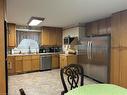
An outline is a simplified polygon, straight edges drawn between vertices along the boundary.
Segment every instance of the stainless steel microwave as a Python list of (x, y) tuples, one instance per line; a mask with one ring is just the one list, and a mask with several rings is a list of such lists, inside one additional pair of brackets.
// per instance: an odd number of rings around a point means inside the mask
[(71, 44), (71, 42), (76, 38), (74, 37), (65, 37), (64, 40), (64, 44), (67, 45)]

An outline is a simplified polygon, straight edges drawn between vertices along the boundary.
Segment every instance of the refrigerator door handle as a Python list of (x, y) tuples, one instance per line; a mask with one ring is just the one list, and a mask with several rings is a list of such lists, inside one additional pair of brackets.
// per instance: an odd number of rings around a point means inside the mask
[(89, 52), (88, 50), (89, 55), (89, 59), (91, 59), (91, 41), (89, 41)]
[(90, 42), (88, 40), (87, 45), (87, 56), (89, 60), (89, 48)]
[(92, 41), (90, 41), (90, 59), (92, 59)]

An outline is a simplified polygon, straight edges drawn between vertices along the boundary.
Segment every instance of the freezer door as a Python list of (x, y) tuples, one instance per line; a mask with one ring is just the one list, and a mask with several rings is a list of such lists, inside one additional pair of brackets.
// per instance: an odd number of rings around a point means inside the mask
[(91, 63), (90, 56), (90, 38), (83, 38), (81, 42), (81, 45), (78, 45), (78, 63), (82, 65), (84, 69), (84, 73), (85, 75), (89, 75), (89, 64)]

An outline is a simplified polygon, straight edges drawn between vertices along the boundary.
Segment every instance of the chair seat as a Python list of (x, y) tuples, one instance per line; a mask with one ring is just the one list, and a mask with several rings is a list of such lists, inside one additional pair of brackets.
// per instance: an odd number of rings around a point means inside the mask
[(127, 95), (127, 89), (114, 85), (110, 84), (94, 84), (90, 85), (87, 85), (76, 88), (72, 90), (65, 94), (66, 95)]

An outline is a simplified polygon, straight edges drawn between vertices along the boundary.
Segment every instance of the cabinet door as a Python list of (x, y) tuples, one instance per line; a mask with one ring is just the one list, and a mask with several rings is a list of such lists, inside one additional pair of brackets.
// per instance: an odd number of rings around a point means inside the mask
[(92, 34), (92, 24), (91, 23), (87, 23), (86, 26), (86, 36), (91, 36)]
[(49, 28), (49, 45), (56, 45), (56, 41), (57, 37), (56, 30), (55, 28)]
[(120, 69), (119, 68), (120, 64), (119, 63), (120, 61), (119, 56), (120, 58), (119, 53), (119, 48), (112, 48), (111, 51), (111, 59), (110, 72), (110, 83), (116, 84), (119, 85), (119, 75)]
[(23, 65), (22, 60), (15, 60), (15, 72), (18, 73), (22, 73), (23, 71)]
[(67, 57), (63, 55), (64, 56), (60, 56), (60, 68), (64, 68), (63, 67), (67, 66)]
[(120, 39), (120, 47), (127, 47), (127, 11), (122, 12), (120, 13), (121, 15), (120, 30), (119, 33), (120, 34), (120, 38), (117, 39)]
[(98, 29), (98, 22), (96, 21), (88, 23), (86, 25), (86, 34), (87, 36), (98, 35), (99, 34)]
[(9, 24), (8, 35), (8, 46), (11, 47), (15, 47), (16, 45), (16, 25), (14, 24)]
[(92, 35), (98, 35), (99, 34), (98, 29), (98, 21), (94, 21), (96, 22), (92, 22), (92, 27), (91, 32), (92, 30)]
[(38, 59), (33, 59), (31, 65), (32, 72), (33, 71), (39, 70), (40, 66), (40, 60)]
[(39, 56), (32, 56), (31, 67), (32, 71), (34, 71), (39, 70), (40, 66), (40, 60)]
[(52, 55), (52, 69), (58, 69), (59, 67), (59, 56), (57, 55)]
[(9, 56), (8, 59), (7, 64), (8, 62), (8, 74), (11, 75), (15, 73), (15, 68), (14, 61), (14, 57), (13, 56)]
[(111, 36), (111, 43), (112, 47), (119, 47), (120, 43), (120, 33), (121, 35), (120, 26), (120, 13), (116, 13), (118, 14), (114, 14), (112, 17), (112, 22), (111, 26), (112, 24), (111, 29), (112, 27)]
[(61, 46), (62, 44), (62, 29), (60, 28), (56, 28), (56, 40), (57, 46)]
[(109, 17), (110, 18), (106, 18), (106, 34), (111, 34), (111, 18)]
[(75, 55), (70, 56), (72, 55), (68, 56), (67, 57), (67, 65), (72, 64), (77, 64), (77, 56)]
[(106, 19), (101, 19), (103, 20), (99, 20), (98, 23), (99, 23), (98, 28), (99, 35), (106, 34), (107, 34), (106, 27)]
[(41, 34), (42, 38), (41, 36), (42, 44), (43, 45), (49, 45), (49, 32), (47, 28), (43, 28), (43, 30)]
[(120, 86), (127, 88), (127, 48), (121, 48), (120, 51)]
[(23, 72), (27, 72), (31, 71), (31, 56), (23, 56)]

